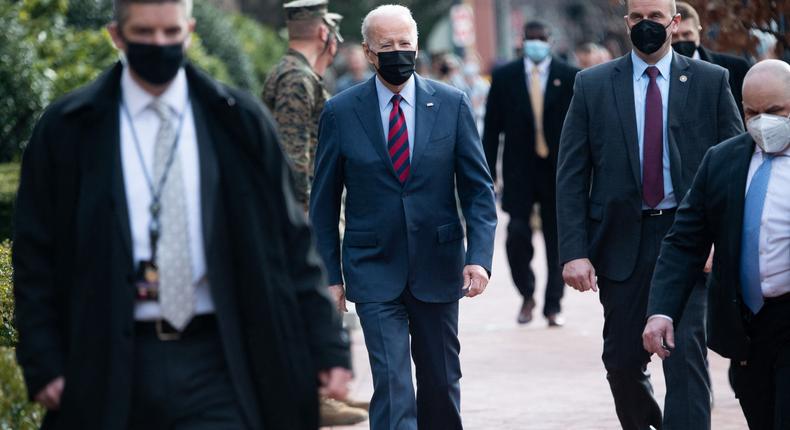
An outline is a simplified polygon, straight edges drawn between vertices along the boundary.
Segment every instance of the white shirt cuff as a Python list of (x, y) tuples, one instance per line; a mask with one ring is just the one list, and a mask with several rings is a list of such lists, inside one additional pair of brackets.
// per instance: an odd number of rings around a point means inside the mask
[(663, 318), (668, 320), (673, 323), (673, 319), (670, 317), (666, 315), (660, 314), (654, 314), (649, 317), (648, 320), (649, 322), (651, 319), (658, 318)]

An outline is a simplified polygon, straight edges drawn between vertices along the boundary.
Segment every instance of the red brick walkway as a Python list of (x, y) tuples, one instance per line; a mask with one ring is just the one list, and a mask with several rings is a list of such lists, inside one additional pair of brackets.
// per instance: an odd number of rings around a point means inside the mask
[[(500, 216), (492, 281), (484, 295), (474, 299), (463, 299), (461, 303), (460, 329), (462, 371), (462, 414), (466, 430), (494, 430), (615, 429), (619, 428), (600, 356), (601, 348), (602, 313), (597, 294), (577, 292), (567, 287), (563, 304), (567, 325), (560, 329), (549, 329), (540, 317), (527, 326), (517, 326), (515, 319), (521, 300), (512, 284), (504, 248), (506, 216)], [(715, 397), (712, 429), (717, 430), (738, 430), (747, 428), (738, 404), (726, 380), (727, 361), (711, 352), (710, 361)], [(373, 388), (361, 329), (353, 330), (355, 372), (357, 376), (353, 388), (353, 398), (369, 399)], [(542, 252), (542, 237), (539, 233), (535, 235), (536, 257), (535, 266), (538, 285), (545, 283), (545, 257)], [(662, 402), (665, 389), (660, 363), (655, 358), (650, 368), (657, 396)], [(363, 429), (369, 426), (365, 423), (352, 427), (335, 427), (335, 429)], [(539, 315), (541, 296), (540, 291), (536, 298), (540, 302), (535, 316)]]

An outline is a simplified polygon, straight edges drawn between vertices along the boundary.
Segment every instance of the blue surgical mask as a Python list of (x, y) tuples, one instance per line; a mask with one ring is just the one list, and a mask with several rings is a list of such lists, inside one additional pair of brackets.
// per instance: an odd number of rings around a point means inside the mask
[(539, 63), (549, 56), (551, 51), (551, 47), (549, 43), (544, 41), (535, 39), (525, 40), (523, 45), (524, 55), (535, 63)]

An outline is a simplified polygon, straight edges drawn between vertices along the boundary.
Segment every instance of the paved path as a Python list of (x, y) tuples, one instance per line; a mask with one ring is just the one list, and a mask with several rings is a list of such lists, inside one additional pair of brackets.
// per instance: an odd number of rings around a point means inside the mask
[[(541, 317), (526, 326), (516, 324), (515, 319), (521, 300), (512, 284), (504, 248), (506, 216), (500, 216), (492, 280), (485, 294), (475, 299), (463, 299), (461, 303), (460, 330), (462, 371), (462, 414), (466, 430), (504, 430), (615, 429), (619, 428), (600, 356), (601, 350), (602, 311), (596, 293), (579, 293), (567, 287), (563, 304), (567, 325), (559, 329), (549, 329)], [(747, 428), (738, 404), (726, 380), (727, 361), (711, 352), (710, 357), (715, 399), (712, 429), (717, 430), (739, 430)], [(353, 330), (353, 352), (356, 377), (352, 392), (353, 398), (368, 399), (372, 392), (370, 370), (361, 329)], [(538, 285), (545, 284), (545, 257), (542, 252), (542, 237), (538, 232), (534, 239), (536, 250), (535, 266)], [(665, 390), (660, 361), (655, 358), (650, 368), (656, 393), (662, 403)], [(366, 429), (369, 425), (365, 423), (352, 427), (335, 427), (335, 429)], [(542, 291), (536, 297), (540, 310)]]

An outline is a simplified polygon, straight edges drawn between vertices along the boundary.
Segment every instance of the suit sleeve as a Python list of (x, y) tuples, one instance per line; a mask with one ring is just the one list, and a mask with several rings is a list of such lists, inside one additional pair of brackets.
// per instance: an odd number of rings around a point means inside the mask
[(474, 120), (470, 103), (467, 97), (463, 94), (460, 104), (456, 132), (456, 162), (455, 169), (457, 188), (463, 214), (466, 221), (467, 231), (467, 246), (466, 265), (481, 265), (491, 274), (495, 232), (497, 221), (496, 206), (493, 185)]
[[(272, 145), (276, 150), (269, 156), (265, 157), (266, 166), (279, 183), (284, 222), (280, 230), (288, 247), (286, 254), (288, 275), (295, 291), (301, 315), (301, 320), (305, 323), (308, 340), (316, 368), (322, 370), (334, 367), (350, 368), (350, 358), (348, 338), (342, 327), (340, 317), (326, 289), (326, 284), (321, 259), (314, 246), (312, 233), (305, 217), (302, 205), (298, 203), (295, 197), (292, 174), (283, 154), (278, 145)], [(271, 119), (265, 116), (263, 138), (267, 142), (278, 142)]]
[(500, 141), (499, 137), (503, 127), (502, 101), (499, 96), (501, 79), (494, 73), (490, 90), (487, 98), (485, 115), (484, 120), (483, 141), (483, 145), (488, 166), (491, 177), (495, 182), (497, 175), (496, 168)]
[(52, 162), (49, 146), (53, 141), (44, 129), (50, 115), (46, 114), (38, 124), (24, 153), (14, 218), (15, 231), (12, 254), (14, 272), (15, 322), (19, 337), (16, 352), (31, 398), (52, 380), (64, 374), (65, 342), (61, 329), (64, 323), (66, 305), (58, 288), (66, 284), (55, 277), (56, 190), (54, 180), (57, 170)]
[(737, 106), (729, 85), (729, 73), (725, 69), (721, 76), (721, 85), (719, 93), (718, 110), (718, 138), (717, 142), (722, 142), (732, 137), (742, 134), (744, 130), (741, 114)]
[(709, 253), (712, 242), (712, 236), (706, 215), (706, 201), (712, 148), (704, 158), (689, 191), (678, 207), (673, 225), (663, 241), (651, 285), (647, 315), (664, 314), (678, 322), (692, 289), (700, 278), (700, 268), (704, 265)]
[(562, 130), (559, 147), (557, 177), (557, 220), (560, 263), (564, 264), (572, 260), (588, 257), (587, 231), (586, 221), (592, 166), (588, 136), (589, 118), (583, 85), (582, 74), (576, 74), (574, 93)]
[(342, 194), (343, 188), (343, 167), (340, 152), (339, 134), (332, 102), (327, 102), (319, 120), (319, 141), (316, 154), (315, 176), (311, 195), (310, 208), (310, 218), (316, 235), (318, 250), (327, 268), (329, 285), (343, 284), (341, 267), (339, 226)]

